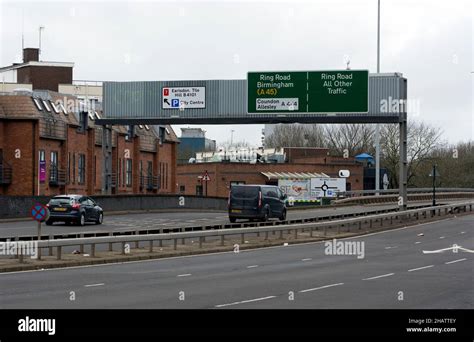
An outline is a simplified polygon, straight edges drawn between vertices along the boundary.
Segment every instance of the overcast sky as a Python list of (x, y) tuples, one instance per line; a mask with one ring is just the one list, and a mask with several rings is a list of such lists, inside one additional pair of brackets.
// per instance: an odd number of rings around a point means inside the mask
[[(26, 47), (38, 47), (38, 26), (45, 26), (42, 42), (42, 60), (75, 62), (74, 79), (124, 81), (224, 79), (244, 79), (248, 71), (271, 70), (309, 70), (344, 69), (346, 57), (350, 59), (350, 68), (376, 70), (376, 46), (377, 0), (275, 1), (82, 1), (12, 1), (0, 0), (0, 62), (2, 66), (21, 61), (21, 34), (23, 25)], [(470, 0), (435, 1), (431, 0), (382, 0), (381, 25), (381, 72), (402, 72), (408, 80), (408, 94), (412, 104), (408, 119), (422, 120), (443, 128), (443, 137), (451, 142), (474, 139), (473, 81), (473, 6)], [(224, 141), (229, 139), (231, 129), (235, 130), (234, 140), (246, 140), (254, 144), (259, 144), (262, 125), (241, 126), (204, 126), (210, 138)]]

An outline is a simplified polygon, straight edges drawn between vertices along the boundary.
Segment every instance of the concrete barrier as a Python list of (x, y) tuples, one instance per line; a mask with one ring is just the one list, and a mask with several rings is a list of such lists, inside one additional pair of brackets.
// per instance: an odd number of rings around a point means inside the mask
[[(227, 200), (223, 198), (213, 197), (190, 196), (174, 195), (123, 195), (105, 196), (99, 195), (97, 196), (90, 196), (103, 208), (105, 212), (150, 210), (169, 209), (214, 210), (227, 210)], [(35, 203), (47, 204), (51, 196), (0, 196), (0, 219), (23, 218), (30, 216), (30, 209)]]

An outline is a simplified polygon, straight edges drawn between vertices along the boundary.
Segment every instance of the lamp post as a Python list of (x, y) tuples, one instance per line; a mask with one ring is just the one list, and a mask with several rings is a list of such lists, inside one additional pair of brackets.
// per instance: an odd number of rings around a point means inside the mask
[(429, 176), (433, 178), (433, 182), (432, 185), (433, 189), (432, 193), (433, 193), (432, 205), (435, 206), (436, 206), (436, 197), (435, 199), (436, 193), (436, 177), (440, 175), (436, 168), (436, 164), (434, 164), (432, 170), (431, 174)]

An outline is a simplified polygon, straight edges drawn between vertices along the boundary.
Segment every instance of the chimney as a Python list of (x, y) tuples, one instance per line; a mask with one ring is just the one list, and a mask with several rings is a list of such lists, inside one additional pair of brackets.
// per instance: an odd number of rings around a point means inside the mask
[(30, 62), (31, 61), (39, 61), (39, 49), (37, 48), (24, 48), (23, 51), (23, 62), (26, 63)]

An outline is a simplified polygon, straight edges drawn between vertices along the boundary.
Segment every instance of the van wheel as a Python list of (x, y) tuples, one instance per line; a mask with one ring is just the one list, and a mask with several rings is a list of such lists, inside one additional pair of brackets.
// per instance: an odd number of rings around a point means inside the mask
[(269, 209), (266, 209), (265, 212), (264, 216), (261, 221), (265, 222), (268, 221), (269, 217)]
[(232, 223), (235, 223), (236, 222), (236, 218), (234, 217), (229, 217), (229, 221)]
[(286, 213), (287, 215), (286, 210), (287, 209), (284, 209), (281, 216), (279, 218), (280, 221), (285, 221), (286, 219)]

